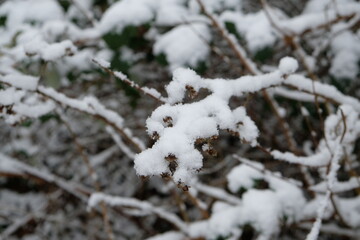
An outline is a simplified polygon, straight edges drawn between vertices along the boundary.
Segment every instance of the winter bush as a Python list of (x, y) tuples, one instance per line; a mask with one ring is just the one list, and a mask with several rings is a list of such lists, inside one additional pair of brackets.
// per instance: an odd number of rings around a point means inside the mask
[(353, 0), (313, 0), (305, 1), (283, 0), (123, 0), (10, 0), (0, 2), (0, 211), (0, 239), (147, 239), (151, 240), (216, 239), (307, 239), (359, 239), (360, 233), (360, 79), (360, 2)]

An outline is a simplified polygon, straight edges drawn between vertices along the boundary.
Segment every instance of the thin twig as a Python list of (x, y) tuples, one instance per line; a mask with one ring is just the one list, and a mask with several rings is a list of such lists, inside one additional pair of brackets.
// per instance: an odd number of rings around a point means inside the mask
[[(58, 111), (61, 120), (71, 135), (79, 153), (80, 153), (82, 159), (84, 163), (93, 182), (94, 187), (97, 192), (101, 191), (100, 185), (97, 174), (95, 170), (92, 166), (89, 159), (87, 154), (85, 153), (85, 149), (78, 139), (77, 135), (76, 135), (71, 126), (62, 113), (62, 112)], [(100, 206), (102, 211), (102, 215), (105, 229), (105, 231), (109, 240), (113, 240), (115, 239), (110, 222), (107, 208), (104, 202), (100, 202)]]

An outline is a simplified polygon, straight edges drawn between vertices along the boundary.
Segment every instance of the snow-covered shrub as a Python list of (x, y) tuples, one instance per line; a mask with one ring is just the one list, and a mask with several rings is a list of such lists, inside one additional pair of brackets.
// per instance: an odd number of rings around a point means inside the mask
[(9, 0), (0, 2), (0, 189), (0, 239), (212, 239), (357, 239), (360, 234), (360, 100), (360, 2), (353, 0), (265, 1), (233, 0)]

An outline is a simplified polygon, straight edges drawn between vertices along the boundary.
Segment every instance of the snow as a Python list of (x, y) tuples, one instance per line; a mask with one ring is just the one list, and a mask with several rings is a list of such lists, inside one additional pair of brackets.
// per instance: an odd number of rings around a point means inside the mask
[(295, 35), (296, 34), (300, 34), (304, 32), (309, 29), (313, 29), (314, 26), (319, 26), (324, 25), (334, 20), (341, 14), (342, 16), (355, 14), (360, 11), (360, 5), (354, 2), (350, 1), (345, 1), (341, 4), (337, 4), (336, 8), (325, 9), (317, 8), (308, 8), (312, 11), (304, 11), (304, 13), (296, 17), (286, 20), (277, 22), (280, 26), (280, 27)]
[(354, 228), (359, 228), (360, 226), (360, 197), (355, 197), (353, 198), (337, 198), (337, 202), (339, 209), (347, 224)]
[(26, 53), (32, 55), (36, 54), (40, 54), (42, 58), (46, 61), (54, 61), (62, 57), (69, 55), (73, 55), (76, 51), (77, 49), (70, 40), (65, 40), (63, 41), (58, 43), (48, 44), (36, 38), (34, 40), (24, 46), (25, 50)]
[(162, 234), (159, 234), (155, 236), (145, 239), (147, 240), (170, 240), (168, 239), (175, 240), (182, 240), (186, 237), (181, 233), (175, 232), (170, 231)]
[(283, 153), (277, 150), (273, 150), (271, 153), (274, 158), (280, 160), (286, 161), (290, 163), (299, 164), (303, 164), (301, 165), (316, 167), (321, 166), (325, 166), (329, 163), (331, 156), (331, 154), (328, 149), (324, 147), (324, 148), (320, 149), (320, 151), (311, 156), (305, 157), (301, 156), (297, 156), (291, 152), (287, 152)]
[(32, 118), (36, 118), (44, 115), (54, 110), (55, 106), (53, 102), (48, 101), (44, 103), (40, 103), (36, 102), (30, 105), (31, 104), (23, 104), (21, 103), (14, 105), (13, 110), (19, 114), (23, 115), (24, 116)]
[(114, 74), (115, 72), (115, 76), (121, 80), (127, 80), (128, 78), (126, 75), (119, 71), (115, 71)]
[(298, 62), (293, 58), (289, 57), (285, 57), (281, 59), (279, 65), (279, 69), (282, 74), (286, 75), (294, 73), (298, 68)]
[(301, 75), (295, 74), (293, 74), (287, 78), (286, 83), (287, 84), (296, 88), (300, 90), (304, 90), (307, 92), (312, 93), (315, 91), (320, 97), (324, 97), (328, 99), (332, 99), (336, 102), (340, 104), (342, 104), (351, 105), (356, 111), (360, 112), (360, 101), (357, 99), (350, 96), (347, 96), (342, 93), (333, 86), (318, 82), (319, 81), (313, 82), (312, 80), (305, 77)]
[(108, 195), (101, 193), (93, 193), (90, 197), (88, 201), (88, 208), (90, 209), (96, 207), (99, 203), (104, 202), (111, 206), (124, 206), (138, 209), (142, 211), (146, 214), (148, 214), (152, 212), (158, 215), (162, 218), (172, 223), (182, 231), (186, 233), (187, 231), (187, 225), (176, 215), (166, 211), (163, 208), (157, 207), (146, 201), (140, 201), (134, 198), (116, 197)]
[(307, 235), (306, 240), (317, 240), (320, 230), (322, 223), (322, 219), (325, 213), (327, 205), (330, 199), (330, 191), (327, 191), (326, 195), (320, 205), (317, 209), (317, 217), (315, 222), (309, 234)]
[(99, 58), (93, 58), (93, 62), (94, 61), (102, 67), (105, 68), (110, 68), (111, 65), (110, 62), (107, 61), (103, 59)]
[(332, 39), (331, 45), (331, 49), (334, 55), (333, 62), (332, 60), (331, 66), (330, 73), (337, 78), (346, 78), (351, 80), (355, 80), (358, 72), (359, 72), (358, 61), (360, 58), (360, 47), (358, 43), (358, 36), (350, 31), (346, 31), (339, 34)]
[(236, 11), (225, 11), (220, 16), (219, 20), (224, 23), (229, 22), (235, 24), (236, 30), (239, 34), (245, 38), (248, 45), (250, 51), (253, 52), (260, 50), (265, 47), (273, 45), (276, 40), (276, 36), (275, 32), (272, 28), (267, 18), (265, 12), (261, 11), (254, 13), (244, 15)]
[(181, 25), (174, 28), (158, 38), (154, 45), (153, 51), (155, 55), (165, 54), (167, 62), (170, 64), (170, 68), (173, 70), (179, 67), (188, 65), (189, 66), (196, 68), (200, 62), (205, 60), (211, 50), (207, 44), (211, 39), (210, 31), (207, 25), (198, 23), (194, 23), (192, 24)]
[(0, 77), (0, 81), (9, 84), (14, 87), (25, 90), (35, 90), (37, 86), (39, 79), (38, 77), (28, 76), (29, 75), (15, 74), (7, 74), (9, 75), (1, 76)]
[(6, 15), (7, 17), (6, 25), (9, 29), (17, 27), (25, 22), (36, 21), (40, 22), (44, 22), (57, 19), (63, 19), (63, 12), (60, 6), (57, 1), (53, 0), (14, 0), (12, 1), (7, 1), (0, 6), (0, 16)]
[(6, 105), (11, 105), (18, 102), (25, 96), (25, 92), (21, 90), (16, 90), (14, 87), (10, 87), (4, 90), (0, 90), (0, 104), (3, 105), (8, 106)]
[(151, 7), (150, 1), (144, 0), (132, 1), (134, 0), (124, 0), (114, 4), (104, 13), (98, 26), (99, 31), (104, 34), (111, 31), (115, 31), (121, 33), (123, 29), (127, 26), (138, 26), (144, 24), (148, 22), (154, 18), (154, 12)]
[[(337, 181), (333, 182), (332, 191), (333, 193), (337, 193), (349, 191), (358, 188), (360, 185), (360, 178), (356, 177), (352, 177), (347, 181)], [(325, 193), (327, 188), (327, 182), (324, 181), (310, 187), (314, 191), (322, 193)]]
[[(248, 117), (244, 108), (240, 107), (233, 110), (228, 106), (228, 102), (231, 96), (241, 96), (242, 93), (255, 91), (278, 84), (285, 81), (284, 76), (290, 74), (295, 71), (297, 65), (296, 61), (290, 58), (284, 58), (280, 64), (282, 67), (283, 73), (278, 70), (271, 73), (252, 77), (246, 76), (235, 80), (215, 79), (203, 79), (190, 69), (177, 69), (173, 74), (173, 80), (166, 88), (168, 95), (167, 102), (173, 104), (181, 101), (184, 97), (186, 90), (196, 92), (202, 88), (206, 88), (211, 91), (211, 94), (200, 101), (188, 104), (174, 104), (176, 105), (165, 104), (157, 108), (147, 120), (146, 123), (148, 134), (151, 136), (157, 135), (161, 138), (150, 148), (136, 155), (134, 163), (138, 175), (147, 176), (163, 174), (164, 173), (173, 175), (174, 181), (188, 183), (191, 176), (197, 172), (203, 165), (201, 153), (194, 148), (194, 144), (197, 139), (208, 139), (219, 134), (218, 129), (228, 129), (236, 135), (242, 140), (249, 143), (254, 147), (257, 143), (257, 139), (259, 132), (254, 122)], [(169, 156), (174, 156), (175, 169), (170, 169), (170, 163), (165, 159)]]
[(188, 17), (189, 13), (185, 7), (175, 1), (173, 1), (165, 0), (169, 2), (169, 4), (164, 3), (160, 4), (158, 11), (157, 9), (156, 19), (155, 21), (158, 25), (163, 26), (171, 26), (180, 24), (184, 22)]
[(269, 238), (276, 235), (280, 218), (279, 214), (281, 206), (277, 200), (276, 196), (272, 191), (266, 190), (261, 191), (259, 190), (250, 190), (244, 194), (243, 201), (241, 205), (234, 207), (228, 207), (213, 213), (210, 219), (202, 221), (196, 222), (190, 225), (189, 232), (191, 237), (196, 238), (196, 237), (205, 236), (210, 239), (213, 236), (228, 236), (240, 227), (250, 222), (256, 230)]
[[(101, 202), (117, 207), (130, 216), (154, 215), (144, 227), (150, 226), (160, 217), (172, 224), (176, 230), (152, 236), (148, 240), (175, 239), (240, 239), (245, 225), (249, 224), (255, 229), (258, 240), (279, 238), (284, 226), (302, 228), (303, 223), (316, 219), (306, 240), (318, 239), (324, 221), (334, 224), (332, 231), (338, 234), (346, 231), (339, 226), (338, 211), (346, 224), (352, 228), (360, 228), (360, 198), (354, 195), (359, 186), (360, 179), (355, 176), (341, 182), (343, 174), (359, 167), (357, 160), (358, 140), (360, 133), (360, 102), (356, 90), (351, 97), (325, 82), (330, 78), (340, 81), (344, 78), (354, 81), (358, 80), (360, 55), (359, 30), (355, 28), (359, 18), (360, 4), (354, 0), (308, 0), (302, 14), (290, 18), (277, 8), (271, 7), (272, 16), (277, 25), (304, 48), (288, 53), (301, 55), (314, 73), (321, 73), (318, 81), (307, 78), (303, 68), (295, 74), (300, 64), (292, 57), (283, 57), (277, 66), (273, 63), (283, 55), (277, 54), (263, 66), (247, 57), (247, 49), (252, 55), (267, 47), (278, 50), (287, 45), (279, 31), (273, 27), (264, 11), (246, 12), (241, 9), (247, 3), (236, 0), (204, 0), (205, 7), (222, 28), (227, 21), (233, 23), (240, 39), (224, 30), (221, 36), (233, 49), (220, 45), (212, 22), (202, 13), (197, 0), (134, 0), (108, 1), (108, 10), (91, 0), (76, 0), (65, 13), (57, 0), (12, 0), (0, 4), (0, 17), (7, 17), (5, 26), (0, 26), (0, 118), (18, 128), (9, 130), (8, 123), (1, 129), (5, 142), (8, 135), (12, 138), (2, 149), (0, 155), (0, 173), (32, 177), (50, 183), (88, 203), (89, 208), (97, 208)], [(130, 173), (126, 165), (133, 160), (137, 174), (142, 176), (169, 175), (172, 179), (165, 185), (158, 179), (148, 185), (163, 194), (159, 197), (151, 196), (146, 200), (113, 196), (81, 187), (72, 181), (86, 178), (80, 171), (75, 177), (70, 171), (63, 176), (73, 180), (68, 182), (43, 169), (34, 167), (24, 162), (57, 165), (62, 158), (72, 158), (69, 148), (64, 150), (65, 145), (51, 144), (57, 157), (38, 146), (40, 138), (63, 138), (62, 129), (57, 129), (56, 121), (41, 123), (46, 129), (37, 131), (40, 122), (36, 121), (30, 126), (22, 127), (20, 123), (29, 118), (37, 118), (52, 111), (57, 107), (73, 109), (102, 120), (103, 125), (90, 125), (91, 118), (68, 118), (78, 131), (89, 125), (90, 135), (79, 139), (91, 153), (89, 161), (102, 177), (110, 169), (120, 178), (110, 184), (116, 188), (105, 187), (104, 191), (113, 193), (126, 188), (126, 196), (134, 195), (137, 187), (124, 185), (122, 175)], [(263, 121), (247, 103), (249, 93), (258, 93), (265, 89), (273, 101), (281, 118), (293, 117), (289, 103), (277, 105), (275, 96), (311, 103), (301, 107), (298, 121), (290, 121), (289, 131), (296, 133), (305, 117), (315, 121), (313, 126), (317, 126), (320, 120), (322, 129), (316, 133), (315, 142), (298, 138), (296, 144), (304, 153), (296, 154), (280, 142), (272, 145), (271, 138), (259, 138), (268, 123), (256, 122), (249, 116), (257, 116), (255, 121)], [(125, 126), (134, 118), (125, 119), (115, 111), (120, 105), (108, 99), (111, 95), (111, 85), (102, 84), (100, 93), (96, 84), (102, 77), (91, 62), (92, 57), (104, 70), (145, 94), (157, 99), (160, 105), (146, 120), (146, 132), (153, 139), (145, 145)], [(210, 50), (233, 54), (245, 57), (245, 69), (255, 76), (240, 76), (234, 79), (209, 78), (225, 68), (211, 69), (201, 76), (186, 66), (195, 69), (201, 64), (209, 62)], [(161, 80), (149, 62), (148, 54), (165, 56), (174, 77), (166, 87), (166, 97), (154, 88), (142, 87), (121, 72), (112, 71), (110, 61), (116, 57), (132, 66), (129, 71), (135, 80), (144, 76), (144, 83)], [(143, 49), (134, 50), (125, 45), (116, 51), (107, 48), (102, 36), (110, 32), (120, 34), (129, 26), (139, 27), (145, 24), (151, 26), (143, 35), (150, 45)], [(283, 176), (294, 176), (300, 172), (272, 172), (284, 163), (267, 161), (264, 165), (258, 162), (265, 161), (254, 147), (262, 147), (266, 149), (271, 146), (280, 148), (269, 150), (274, 159), (297, 165), (309, 184), (314, 196), (308, 196), (303, 183)], [(221, 161), (201, 172), (210, 151), (218, 152), (220, 158), (237, 159), (241, 163), (234, 167), (233, 162)], [(90, 96), (79, 95), (68, 80), (70, 72), (83, 81)], [(239, 139), (242, 146), (224, 148), (227, 139), (212, 142), (226, 131)], [(311, 116), (316, 95), (317, 101), (326, 105), (323, 121)], [(61, 92), (38, 83), (46, 84), (48, 74), (54, 74), (59, 79)], [(127, 164), (116, 170), (110, 158), (120, 151)], [(196, 201), (195, 205), (209, 213), (209, 218), (201, 218), (196, 209), (188, 204), (188, 200)], [(121, 109), (126, 115), (130, 110), (140, 121), (149, 111)], [(231, 156), (222, 149), (235, 151), (242, 156), (255, 156), (258, 161)], [(180, 196), (179, 210), (170, 204), (173, 193)], [(173, 188), (178, 184), (190, 186), (190, 190), (184, 194)], [(268, 189), (256, 189), (256, 180), (264, 181)], [(116, 232), (121, 224), (110, 219)], [(327, 23), (350, 15), (356, 15), (331, 24)], [(24, 163), (9, 156), (20, 155)], [(211, 179), (214, 173), (220, 170), (223, 174)], [(29, 76), (39, 71), (39, 66), (43, 72), (37, 76)], [(234, 107), (233, 96), (241, 103)], [(152, 202), (160, 204), (169, 203), (165, 206), (155, 206)], [(237, 191), (242, 188), (246, 189), (240, 196)], [(99, 129), (108, 131), (97, 136)], [(149, 238), (138, 228), (139, 235)], [(22, 129), (27, 129), (28, 135), (23, 135)], [(99, 178), (101, 185), (105, 184), (104, 178)], [(26, 156), (21, 156), (20, 151), (26, 151)], [(95, 92), (101, 99), (91, 96)], [(57, 174), (65, 173), (59, 168)], [(195, 176), (200, 170), (201, 178)], [(189, 214), (189, 221), (183, 216)]]
[[(234, 193), (237, 193), (242, 187), (246, 189), (251, 189), (254, 185), (254, 180), (258, 180), (263, 178), (263, 175), (258, 171), (253, 168), (250, 167), (245, 165), (241, 165), (241, 166), (233, 168), (229, 173), (227, 176), (228, 186), (229, 190)], [(256, 165), (261, 168), (263, 167), (263, 166), (259, 164)]]

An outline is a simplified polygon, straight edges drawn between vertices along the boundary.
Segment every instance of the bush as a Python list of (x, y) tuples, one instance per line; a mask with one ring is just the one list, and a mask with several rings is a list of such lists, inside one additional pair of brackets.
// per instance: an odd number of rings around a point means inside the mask
[(0, 114), (1, 120), (0, 185), (3, 190), (0, 194), (2, 239), (244, 239), (358, 239), (360, 223), (360, 193), (359, 160), (360, 113), (359, 88), (360, 65), (359, 22), (360, 3), (352, 0), (342, 2), (326, 0), (322, 1), (286, 1), (178, 0), (169, 1), (147, 0), (78, 0), (66, 1), (44, 0), (17, 0), (3, 2), (0, 6)]

